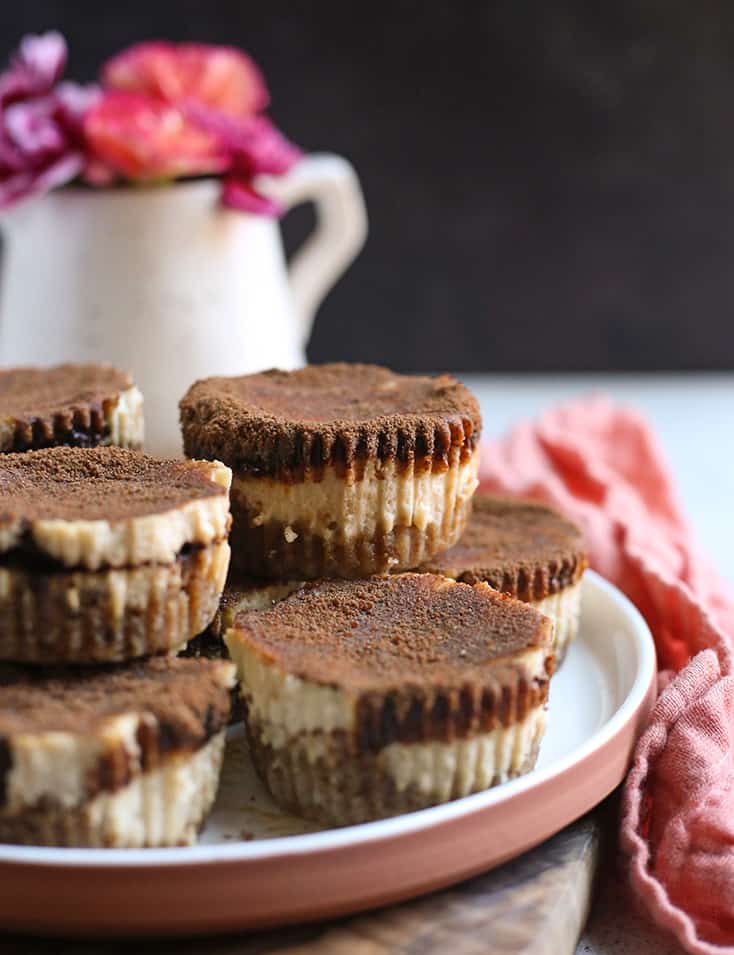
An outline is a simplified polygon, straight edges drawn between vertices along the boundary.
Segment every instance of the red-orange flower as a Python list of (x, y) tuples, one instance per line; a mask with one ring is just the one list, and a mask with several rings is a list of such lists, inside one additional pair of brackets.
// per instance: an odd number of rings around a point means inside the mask
[(251, 116), (267, 107), (269, 98), (263, 77), (255, 63), (244, 53), (231, 47), (189, 43), (176, 44), (162, 41), (150, 41), (134, 45), (116, 55), (105, 64), (102, 71), (102, 82), (107, 88), (146, 94), (176, 105), (192, 101), (234, 118)]
[(268, 93), (259, 69), (247, 55), (230, 47), (156, 41), (136, 44), (112, 58), (102, 69), (103, 100), (88, 116), (84, 132), (95, 156), (120, 175), (139, 180), (219, 172), (225, 172), (221, 201), (226, 205), (261, 214), (276, 214), (277, 205), (257, 192), (253, 180), (259, 174), (280, 175), (286, 172), (300, 156), (300, 151), (283, 136), (261, 112), (268, 105)]
[(107, 90), (84, 117), (84, 131), (87, 142), (97, 160), (126, 178), (147, 181), (222, 172), (231, 166), (231, 160), (218, 139), (186, 118), (181, 109), (168, 103), (140, 94)]

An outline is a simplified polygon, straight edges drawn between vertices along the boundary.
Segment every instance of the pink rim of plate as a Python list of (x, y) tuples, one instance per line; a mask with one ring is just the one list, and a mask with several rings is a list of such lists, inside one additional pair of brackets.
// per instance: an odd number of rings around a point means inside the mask
[(0, 846), (0, 924), (4, 931), (93, 937), (111, 933), (130, 936), (223, 933), (334, 917), (399, 901), (448, 886), (500, 864), (545, 840), (603, 800), (624, 778), (636, 740), (654, 703), (656, 679), (655, 650), (649, 629), (637, 610), (617, 589), (592, 572), (587, 572), (584, 591), (614, 606), (623, 619), (629, 653), (636, 653), (635, 677), (621, 705), (591, 737), (564, 758), (497, 788), (423, 811), (353, 827), (252, 842), (145, 850), (67, 849)]

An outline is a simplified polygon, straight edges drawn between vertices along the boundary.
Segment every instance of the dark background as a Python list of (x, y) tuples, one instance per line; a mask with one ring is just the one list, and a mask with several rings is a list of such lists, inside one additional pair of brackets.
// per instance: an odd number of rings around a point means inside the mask
[[(263, 67), (273, 95), (272, 115), (288, 135), (308, 150), (332, 150), (350, 157), (361, 175), (371, 219), (370, 239), (360, 259), (327, 300), (318, 317), (309, 357), (376, 360), (404, 369), (521, 370), (733, 368), (734, 359), (734, 3), (718, 2), (546, 0), (490, 3), (404, 2), (186, 2), (81, 3), (7, 0), (0, 5), (0, 37), (5, 57), (23, 32), (57, 28), (66, 34), (71, 50), (69, 75), (90, 80), (103, 59), (134, 40), (163, 37), (239, 44)], [(284, 224), (291, 247), (310, 227), (310, 213), (300, 209)]]

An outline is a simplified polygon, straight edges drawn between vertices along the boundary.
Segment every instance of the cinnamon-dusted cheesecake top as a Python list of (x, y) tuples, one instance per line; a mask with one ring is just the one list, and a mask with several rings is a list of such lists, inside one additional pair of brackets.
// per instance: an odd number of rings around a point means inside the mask
[(527, 651), (551, 646), (551, 622), (533, 608), (498, 593), (483, 584), (472, 586), (432, 575), (411, 573), (360, 580), (327, 580), (308, 583), (266, 611), (241, 611), (228, 635), (228, 643), (241, 642), (280, 671), (314, 683), (337, 687), (355, 695), (372, 692), (389, 693), (408, 687), (466, 688), (475, 683), (484, 684), (491, 668), (512, 668)]
[(587, 558), (582, 534), (578, 528), (554, 509), (538, 502), (516, 500), (480, 493), (474, 496), (471, 517), (458, 544), (419, 567), (421, 572), (440, 574), (467, 583), (485, 582), (494, 588), (523, 600), (539, 600), (577, 582), (587, 567)]
[(106, 364), (64, 364), (49, 368), (23, 367), (0, 370), (0, 451), (9, 452), (66, 443), (83, 446), (99, 443), (105, 436), (110, 412), (122, 393), (134, 387), (130, 374)]
[(23, 547), (42, 552), (68, 566), (85, 566), (93, 570), (103, 565), (129, 566), (148, 561), (170, 562), (185, 543), (205, 544), (227, 535), (229, 520), (228, 492), (231, 475), (229, 469), (215, 462), (156, 459), (137, 452), (114, 447), (87, 449), (60, 447), (0, 456), (0, 553)]
[(0, 664), (0, 739), (20, 734), (38, 734), (52, 732), (91, 734), (99, 732), (112, 718), (129, 714), (146, 714), (156, 721), (161, 743), (169, 750), (194, 748), (227, 725), (230, 704), (228, 691), (234, 682), (234, 668), (226, 661), (201, 661), (163, 656), (123, 664), (53, 668), (36, 668), (10, 664)]
[(226, 495), (226, 488), (211, 479), (212, 467), (209, 462), (159, 459), (124, 449), (108, 447), (93, 449), (54, 448), (0, 458), (0, 521), (21, 518), (31, 523), (36, 519), (79, 520), (106, 520), (110, 522), (167, 511), (196, 499)]
[(370, 458), (381, 462), (447, 458), (452, 447), (473, 449), (482, 428), (478, 402), (465, 386), (446, 374), (438, 377), (399, 375), (377, 365), (338, 363), (310, 366), (292, 372), (273, 370), (237, 378), (211, 378), (194, 383), (180, 404), (185, 451), (189, 456), (216, 457), (241, 470), (261, 475), (297, 474), (329, 464), (346, 467)]

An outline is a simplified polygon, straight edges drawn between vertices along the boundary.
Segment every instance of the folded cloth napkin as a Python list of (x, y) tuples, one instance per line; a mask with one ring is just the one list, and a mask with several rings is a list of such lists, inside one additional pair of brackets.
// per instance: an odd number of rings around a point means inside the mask
[(638, 745), (624, 789), (620, 844), (629, 858), (630, 881), (638, 899), (660, 925), (672, 931), (687, 951), (708, 955), (734, 953), (734, 601), (696, 545), (677, 502), (663, 454), (645, 421), (635, 412), (615, 405), (603, 397), (592, 397), (552, 409), (537, 422), (521, 424), (503, 439), (487, 443), (482, 452), (481, 488), (553, 503), (584, 530), (592, 567), (619, 586), (639, 608), (653, 632), (658, 654), (660, 695)]

